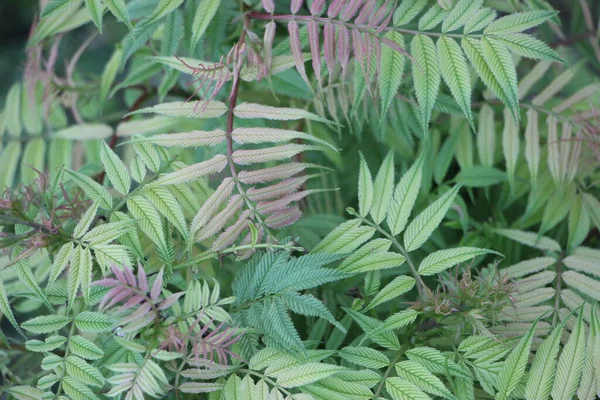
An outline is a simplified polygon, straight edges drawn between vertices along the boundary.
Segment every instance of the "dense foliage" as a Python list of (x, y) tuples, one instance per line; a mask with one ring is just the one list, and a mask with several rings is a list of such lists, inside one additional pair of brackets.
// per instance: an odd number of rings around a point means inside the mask
[(308, 0), (41, 0), (27, 45), (22, 77), (6, 92), (0, 120), (0, 392), (17, 399), (296, 399), (300, 400), (545, 399), (595, 399), (600, 393), (600, 266), (599, 136), (600, 8), (594, 1), (526, 0)]

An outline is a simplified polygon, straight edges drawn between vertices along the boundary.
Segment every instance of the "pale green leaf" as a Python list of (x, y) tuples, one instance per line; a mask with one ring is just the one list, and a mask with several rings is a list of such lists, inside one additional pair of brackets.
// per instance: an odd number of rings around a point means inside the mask
[(554, 240), (550, 238), (542, 236), (540, 237), (534, 233), (513, 229), (494, 229), (493, 231), (496, 233), (523, 244), (542, 250), (547, 250), (555, 252), (560, 252), (561, 248), (559, 244)]
[(411, 277), (405, 276), (398, 276), (395, 278), (383, 288), (375, 295), (365, 310), (369, 310), (381, 304), (397, 297), (409, 291), (414, 287), (415, 283), (415, 279)]
[(410, 382), (405, 380), (398, 377), (393, 377), (385, 379), (386, 389), (388, 393), (389, 393), (393, 400), (430, 400), (430, 397)]
[(555, 11), (538, 10), (534, 11), (520, 12), (505, 16), (488, 25), (484, 32), (486, 34), (503, 35), (507, 33), (520, 32), (539, 25), (556, 15)]
[(363, 367), (374, 369), (386, 368), (389, 364), (389, 359), (382, 352), (366, 347), (356, 347), (350, 346), (342, 349), (338, 354), (345, 360)]
[(459, 0), (452, 8), (445, 19), (442, 25), (442, 32), (449, 32), (457, 30), (467, 23), (483, 4), (483, 0)]
[(390, 203), (394, 189), (394, 159), (393, 152), (389, 152), (385, 158), (376, 176), (373, 188), (373, 202), (370, 212), (374, 222), (379, 224), (385, 219)]
[(427, 129), (433, 108), (437, 98), (441, 81), (441, 76), (436, 49), (432, 39), (424, 35), (419, 34), (414, 37), (411, 42), (411, 54), (415, 60), (413, 67), (413, 76), (415, 92), (421, 111), (421, 123), (423, 131), (427, 131)]
[[(406, 56), (399, 51), (385, 44), (381, 50), (381, 55), (379, 62), (378, 84), (381, 101), (381, 112), (382, 120), (397, 93), (401, 82), (406, 60)], [(394, 43), (398, 48), (405, 49), (405, 43), (402, 34), (394, 31), (389, 31), (385, 36), (386, 39)]]
[(454, 397), (441, 381), (430, 372), (422, 366), (412, 361), (403, 361), (395, 364), (395, 369), (400, 377), (410, 382), (422, 390), (429, 393), (449, 399), (454, 399)]
[(214, 17), (216, 13), (220, 6), (221, 0), (202, 0), (196, 10), (192, 26), (191, 47), (193, 49), (204, 34), (209, 24)]
[(419, 274), (426, 276), (435, 274), (443, 271), (455, 265), (471, 259), (479, 255), (486, 254), (493, 254), (501, 256), (501, 254), (492, 250), (472, 247), (457, 247), (459, 248), (440, 250), (435, 252), (427, 256), (420, 264), (418, 270)]
[(103, 142), (102, 151), (101, 149), (100, 156), (101, 160), (109, 180), (117, 191), (122, 194), (128, 194), (131, 183), (131, 176), (127, 168), (123, 162), (105, 142)]
[(407, 172), (403, 175), (396, 187), (394, 192), (392, 201), (389, 208), (387, 221), (391, 234), (395, 236), (402, 232), (405, 227), (418, 195), (421, 183), (423, 168), (424, 156), (423, 152)]
[(586, 351), (585, 330), (583, 320), (583, 311), (580, 310), (577, 322), (560, 356), (556, 370), (556, 374), (552, 388), (551, 395), (554, 400), (563, 400), (572, 399), (576, 392), (582, 375)]
[(362, 153), (360, 153), (360, 165), (358, 185), (358, 190), (359, 212), (362, 217), (366, 217), (368, 214), (371, 208), (373, 200), (373, 183), (371, 173)]

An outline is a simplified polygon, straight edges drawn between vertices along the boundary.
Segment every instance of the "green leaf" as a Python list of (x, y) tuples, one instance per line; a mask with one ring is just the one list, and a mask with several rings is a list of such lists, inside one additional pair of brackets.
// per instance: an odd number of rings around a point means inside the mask
[(410, 22), (424, 9), (428, 2), (427, 0), (403, 0), (397, 8), (394, 13), (393, 18), (393, 25), (397, 27), (408, 24)]
[(468, 168), (467, 168), (460, 171), (455, 178), (456, 181), (462, 181), (465, 187), (487, 187), (501, 183), (507, 180), (506, 173), (493, 167), (485, 166), (473, 166)]
[(21, 324), (22, 328), (23, 328), (33, 333), (48, 333), (59, 330), (68, 324), (71, 320), (69, 317), (60, 315), (49, 315), (47, 316), (41, 316), (30, 319)]
[(517, 105), (511, 97), (507, 93), (494, 74), (484, 56), (480, 40), (474, 39), (475, 38), (464, 37), (461, 41), (461, 46), (484, 84), (511, 110), (514, 119), (518, 120), (516, 114), (518, 110)]
[(516, 70), (511, 56), (506, 46), (500, 40), (493, 38), (484, 36), (481, 41), (481, 45), (483, 56), (491, 72), (507, 96), (513, 107), (518, 111), (518, 90)]
[(418, 27), (419, 31), (432, 30), (444, 20), (449, 13), (438, 5), (434, 5), (419, 19), (418, 23)]
[(89, 197), (94, 201), (99, 201), (99, 207), (109, 210), (112, 208), (112, 198), (107, 190), (102, 186), (93, 180), (89, 177), (77, 172), (70, 170), (65, 170), (66, 173), (70, 175), (76, 185), (80, 187), (86, 194)]
[(128, 26), (129, 30), (132, 31), (133, 27), (131, 23), (127, 6), (124, 0), (105, 0), (106, 5), (110, 12), (120, 21), (124, 23)]
[(501, 369), (498, 374), (496, 385), (498, 391), (496, 399), (501, 400), (507, 400), (520, 382), (525, 372), (537, 322), (536, 320), (528, 332), (517, 344), (510, 353), (503, 364)]
[(584, 204), (581, 196), (577, 195), (574, 200), (569, 212), (568, 227), (568, 248), (572, 249), (580, 245), (584, 241), (588, 234), (590, 227), (590, 217)]
[(339, 353), (340, 357), (347, 361), (363, 367), (374, 369), (386, 368), (389, 364), (389, 359), (382, 352), (366, 347), (356, 347), (350, 346), (342, 349)]
[(442, 250), (437, 251), (429, 255), (423, 260), (419, 266), (418, 271), (420, 275), (429, 276), (443, 271), (455, 265), (473, 258), (479, 255), (486, 254), (495, 254), (501, 256), (503, 255), (492, 250), (472, 247), (458, 247), (458, 248)]
[(469, 372), (468, 368), (464, 368), (455, 363), (452, 359), (452, 355), (444, 355), (443, 353), (436, 349), (428, 347), (417, 347), (406, 351), (406, 356), (412, 361), (422, 365), (430, 371), (436, 374), (449, 374), (453, 376), (460, 377), (467, 379), (473, 379)]
[(375, 179), (374, 186), (373, 203), (370, 212), (374, 222), (379, 225), (385, 218), (391, 201), (394, 188), (394, 154), (391, 150), (384, 159)]
[(63, 245), (57, 253), (55, 253), (54, 260), (51, 268), (50, 273), (48, 280), (48, 287), (52, 286), (52, 285), (64, 270), (69, 262), (73, 248), (72, 241)]
[(23, 124), (21, 118), (21, 103), (22, 101), (21, 97), (22, 91), (20, 83), (14, 83), (11, 87), (6, 96), (4, 116), (5, 120), (5, 124), (8, 134), (13, 137), (19, 137), (23, 130)]
[(104, 7), (101, 0), (85, 0), (85, 4), (87, 9), (90, 14), (92, 20), (100, 32), (102, 34), (102, 21), (103, 17)]
[(26, 144), (21, 162), (21, 181), (24, 183), (28, 183), (38, 178), (38, 171), (44, 171), (44, 160), (46, 152), (46, 141), (41, 138), (36, 138), (31, 140)]
[(525, 398), (528, 400), (544, 400), (549, 397), (555, 377), (557, 363), (556, 359), (559, 351), (561, 338), (566, 319), (558, 326), (557, 326), (538, 348), (530, 370), (530, 374), (525, 389)]
[(507, 33), (520, 32), (539, 25), (556, 15), (558, 13), (554, 11), (537, 10), (537, 11), (520, 12), (505, 16), (491, 23), (484, 31), (485, 34), (503, 35)]
[(221, 0), (202, 0), (196, 10), (192, 26), (191, 49), (195, 48), (196, 45), (205, 32), (208, 26), (215, 15), (220, 6)]
[(495, 37), (506, 45), (509, 50), (514, 53), (528, 58), (542, 60), (551, 60), (561, 62), (565, 62), (553, 49), (543, 42), (529, 35), (517, 33), (508, 34)]
[(184, 18), (181, 10), (176, 10), (168, 15), (163, 26), (163, 35), (161, 43), (161, 54), (167, 56), (172, 55), (177, 53), (181, 40), (184, 35)]
[(102, 358), (104, 356), (104, 352), (97, 346), (89, 340), (79, 335), (75, 335), (70, 338), (68, 345), (71, 352), (72, 353), (82, 358), (90, 360), (94, 360)]
[(37, 352), (50, 352), (60, 347), (67, 341), (66, 337), (58, 335), (54, 335), (46, 338), (43, 342), (39, 340), (28, 340), (25, 344), (26, 349), (30, 351)]
[(99, 206), (99, 201), (95, 201), (86, 211), (81, 217), (78, 222), (73, 231), (73, 237), (80, 239), (88, 230), (94, 220), (97, 211)]
[(277, 379), (277, 384), (286, 388), (291, 388), (306, 385), (326, 378), (345, 370), (345, 368), (335, 365), (311, 362), (303, 364), (291, 368), (282, 373), (278, 374)]
[(442, 32), (449, 32), (457, 30), (467, 23), (483, 4), (483, 0), (459, 0), (452, 8), (442, 24)]
[(345, 331), (345, 328), (337, 322), (332, 314), (322, 302), (311, 294), (299, 294), (294, 292), (284, 294), (284, 298), (289, 309), (294, 312), (302, 315), (319, 317), (328, 321), (342, 331)]
[(358, 190), (359, 212), (362, 217), (366, 217), (368, 214), (371, 208), (373, 200), (373, 183), (371, 173), (362, 153), (360, 153), (360, 165), (358, 185)]
[(412, 361), (403, 361), (395, 364), (395, 369), (400, 377), (410, 382), (422, 390), (429, 393), (449, 399), (454, 399), (454, 397), (441, 381), (430, 372), (422, 366)]
[(312, 251), (314, 253), (323, 252), (333, 254), (343, 254), (351, 252), (358, 248), (362, 244), (371, 238), (375, 232), (375, 228), (360, 226), (362, 220), (358, 219), (354, 219), (342, 223), (326, 236)]
[(96, 400), (97, 398), (95, 394), (84, 384), (78, 380), (72, 377), (65, 377), (62, 381), (62, 386), (66, 394), (69, 395), (72, 400)]
[(513, 229), (494, 229), (493, 232), (506, 237), (510, 239), (529, 246), (543, 250), (547, 250), (555, 252), (560, 252), (561, 248), (559, 244), (555, 241), (547, 237), (542, 236), (540, 237), (534, 233)]
[(422, 174), (422, 168), (425, 158), (423, 152), (407, 172), (403, 175), (396, 187), (393, 195), (393, 199), (390, 205), (387, 221), (391, 234), (395, 236), (402, 232), (405, 227), (418, 195), (421, 184)]
[(359, 312), (347, 308), (343, 308), (359, 325), (366, 335), (359, 344), (360, 345), (368, 339), (387, 349), (397, 350), (401, 347), (397, 336), (392, 330), (384, 325), (384, 323), (376, 319), (365, 315)]
[(76, 2), (69, 0), (49, 0), (40, 15), (40, 18), (42, 18), (63, 12), (73, 5), (76, 5)]
[(78, 314), (75, 319), (75, 323), (77, 328), (84, 332), (90, 332), (95, 333), (111, 331), (113, 324), (110, 318), (103, 314), (96, 312), (92, 312), (86, 311)]
[(467, 34), (479, 31), (483, 29), (493, 21), (496, 17), (496, 11), (491, 8), (485, 7), (476, 12), (465, 24), (464, 29), (464, 33)]
[(453, 203), (454, 199), (461, 187), (460, 183), (445, 193), (417, 216), (408, 226), (404, 236), (404, 243), (406, 251), (410, 252), (419, 248), (431, 235), (441, 222), (447, 211)]
[(102, 149), (100, 153), (100, 157), (108, 177), (114, 188), (120, 193), (125, 195), (129, 193), (131, 182), (131, 177), (127, 168), (123, 162), (105, 142), (103, 142)]
[(8, 299), (6, 290), (2, 280), (0, 278), (0, 313), (6, 317), (14, 328), (23, 336), (25, 336), (15, 318), (11, 308), (10, 303)]
[(557, 367), (554, 382), (551, 393), (553, 400), (565, 400), (573, 398), (577, 390), (582, 375), (586, 351), (585, 330), (583, 319), (583, 310), (580, 308), (577, 322), (560, 356)]
[(409, 291), (413, 288), (415, 283), (415, 279), (411, 277), (405, 276), (398, 276), (395, 278), (375, 295), (369, 304), (365, 309), (365, 311), (372, 309), (377, 306), (385, 302), (395, 298)]
[(502, 142), (503, 148), (503, 152), (506, 164), (506, 169), (508, 176), (508, 180), (511, 190), (514, 190), (515, 183), (514, 181), (515, 173), (520, 147), (519, 132), (519, 128), (512, 117), (508, 108), (505, 108), (503, 113), (504, 115), (504, 125)]
[(159, 1), (152, 13), (148, 17), (144, 22), (145, 25), (149, 25), (153, 23), (158, 21), (168, 14), (172, 12), (182, 4), (185, 0), (159, 0)]
[(386, 378), (386, 390), (391, 396), (393, 400), (430, 400), (430, 397), (424, 393), (418, 388), (410, 382), (397, 377)]
[(397, 253), (384, 251), (382, 252), (373, 252), (351, 263), (344, 264), (339, 267), (339, 270), (350, 273), (357, 273), (394, 268), (400, 266), (405, 262), (405, 257)]
[(413, 67), (413, 76), (415, 92), (421, 111), (421, 123), (423, 131), (426, 132), (434, 105), (437, 98), (441, 81), (441, 77), (435, 45), (432, 39), (424, 35), (419, 34), (414, 37), (411, 42), (411, 53), (415, 60)]
[(449, 88), (454, 98), (463, 111), (473, 130), (475, 131), (471, 109), (471, 82), (469, 68), (461, 49), (454, 39), (443, 36), (437, 40), (437, 52), (442, 76)]
[(13, 186), (15, 174), (19, 166), (19, 160), (21, 155), (22, 147), (20, 141), (11, 141), (0, 154), (0, 164), (2, 167), (0, 170), (0, 187), (4, 188)]
[(494, 163), (496, 142), (496, 138), (494, 112), (492, 108), (488, 104), (484, 104), (480, 110), (477, 136), (477, 148), (480, 161), (483, 166), (491, 167)]
[(101, 387), (104, 383), (104, 378), (98, 369), (77, 356), (70, 356), (66, 358), (65, 363), (67, 374), (86, 384)]
[[(406, 56), (399, 51), (389, 46), (384, 44), (381, 50), (381, 56), (379, 60), (380, 66), (378, 76), (378, 84), (381, 101), (381, 118), (382, 120), (395, 97), (398, 91), (401, 82), (406, 60)], [(389, 31), (385, 36), (386, 39), (394, 43), (399, 48), (404, 49), (405, 43), (402, 34), (394, 31)]]
[(32, 270), (27, 259), (22, 259), (16, 264), (15, 269), (18, 278), (37, 299), (43, 303), (50, 309), (52, 309), (52, 306), (48, 300), (45, 293), (40, 287), (36, 278), (34, 275)]
[(141, 229), (159, 248), (163, 249), (167, 248), (165, 233), (163, 230), (163, 225), (161, 221), (160, 216), (155, 208), (150, 201), (140, 196), (136, 196), (128, 199), (127, 204), (129, 211), (134, 218), (136, 218)]
[(43, 390), (26, 385), (19, 385), (6, 388), (5, 391), (13, 396), (16, 400), (38, 400), (43, 398), (44, 394)]

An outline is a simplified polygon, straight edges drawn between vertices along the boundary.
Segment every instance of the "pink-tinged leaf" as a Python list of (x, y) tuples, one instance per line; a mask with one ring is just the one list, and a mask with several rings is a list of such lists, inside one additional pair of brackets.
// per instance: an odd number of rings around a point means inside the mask
[(124, 274), (127, 281), (127, 284), (132, 287), (136, 287), (137, 286), (137, 282), (132, 269), (128, 267), (125, 267), (124, 270)]
[(347, 27), (343, 25), (338, 28), (337, 48), (338, 58), (342, 69), (345, 76), (346, 69), (348, 65), (350, 57), (351, 50), (350, 45), (350, 36)]
[(159, 311), (165, 310), (171, 307), (185, 292), (180, 292), (169, 295), (158, 307)]
[(138, 263), (138, 284), (140, 289), (144, 292), (148, 292), (149, 287), (146, 273), (142, 265)]
[(232, 196), (229, 202), (225, 208), (213, 218), (198, 232), (197, 239), (199, 241), (203, 240), (215, 234), (223, 228), (226, 224), (243, 205), (244, 203), (243, 199), (240, 195), (236, 195)]
[(310, 21), (307, 27), (308, 33), (309, 45), (311, 53), (313, 70), (320, 84), (321, 81), (321, 66), (320, 43), (320, 37), (319, 39), (320, 29), (318, 23), (315, 21)]
[(383, 21), (386, 16), (390, 16), (393, 14), (389, 13), (388, 14), (389, 1), (386, 1), (385, 3), (381, 5), (369, 20), (367, 25), (370, 29), (371, 28), (379, 27), (379, 24)]
[[(246, 259), (250, 257), (255, 253), (256, 249), (248, 249), (243, 251), (238, 255), (238, 259), (242, 260)], [(245, 245), (252, 244), (252, 232), (248, 232), (245, 237), (240, 243), (240, 245)], [(261, 242), (264, 235), (264, 229), (261, 227), (258, 229), (257, 242)]]
[(403, 48), (393, 41), (387, 38), (383, 37), (381, 38), (380, 38), (383, 43), (394, 50), (399, 52), (405, 55), (410, 59), (414, 61), (413, 57)]
[(303, 190), (305, 191), (296, 192), (285, 196), (279, 199), (272, 201), (266, 202), (262, 202), (257, 205), (257, 210), (262, 214), (269, 214), (283, 209), (287, 207), (291, 202), (298, 201), (310, 194), (314, 192), (314, 190)]
[(328, 9), (327, 14), (329, 18), (333, 18), (337, 17), (347, 2), (347, 0), (333, 0), (330, 5)]
[(263, 41), (264, 57), (264, 61), (267, 74), (271, 71), (271, 66), (273, 57), (272, 52), (273, 44), (275, 36), (276, 30), (276, 25), (274, 21), (270, 21), (265, 27), (265, 31)]
[(332, 122), (318, 115), (305, 110), (297, 108), (277, 107), (268, 106), (254, 103), (243, 103), (236, 106), (234, 110), (234, 115), (239, 118), (248, 119), (252, 119), (256, 118), (274, 120), (291, 120), (308, 119), (326, 123), (330, 123)]
[(288, 226), (292, 224), (300, 218), (303, 212), (296, 206), (288, 208), (276, 212), (272, 214), (266, 218), (265, 223), (268, 227), (276, 229)]
[[(355, 56), (355, 60), (359, 65), (366, 83), (370, 81), (369, 76), (367, 73), (367, 69), (365, 64), (370, 64), (370, 59), (366, 59), (365, 50), (365, 45), (363, 42), (362, 33), (357, 29), (353, 29), (352, 33), (353, 51)], [(367, 89), (371, 86), (367, 85)]]
[(335, 65), (335, 58), (336, 60), (335, 51), (335, 41), (336, 31), (335, 26), (331, 23), (327, 23), (324, 28), (324, 55), (326, 64), (329, 72), (330, 78), (333, 74)]
[(192, 235), (205, 225), (210, 218), (216, 213), (219, 208), (232, 194), (235, 184), (232, 178), (229, 177), (224, 179), (211, 196), (209, 196), (196, 215), (191, 223), (190, 232)]
[(367, 34), (365, 34), (364, 38), (366, 66), (366, 72), (367, 76), (371, 77), (372, 75), (371, 69), (373, 62), (373, 49), (374, 51), (373, 45), (373, 41), (371, 35)]
[(162, 290), (163, 280), (164, 270), (165, 269), (161, 268), (152, 287), (150, 294), (151, 299), (155, 301), (157, 300)]
[(127, 284), (127, 280), (124, 274), (123, 270), (115, 265), (113, 265), (112, 267), (111, 265), (111, 270), (116, 277), (121, 283), (126, 285)]
[(204, 176), (217, 173), (223, 170), (227, 164), (227, 156), (219, 154), (209, 160), (194, 164), (177, 171), (162, 175), (158, 180), (153, 183), (153, 185), (171, 185), (191, 182), (195, 181)]
[(132, 292), (130, 288), (120, 286), (112, 289), (106, 294), (99, 305), (100, 310), (109, 308), (115, 304), (131, 296)]
[(248, 219), (252, 213), (250, 210), (246, 210), (242, 213), (241, 213), (238, 219), (234, 224), (229, 227), (217, 238), (213, 244), (213, 250), (218, 251), (224, 249), (234, 243), (248, 226)]
[(291, 11), (294, 15), (295, 14), (299, 11), (302, 6), (303, 2), (303, 0), (292, 0), (291, 3)]
[(361, 25), (366, 23), (370, 18), (377, 4), (377, 0), (367, 0), (367, 1), (361, 10), (358, 16), (355, 21), (356, 24)]
[(274, 0), (261, 0), (261, 2), (263, 7), (267, 12), (272, 14), (274, 12), (275, 6)]
[(363, 3), (364, 0), (350, 0), (348, 4), (342, 13), (341, 18), (343, 21), (347, 21), (354, 17)]
[(323, 11), (323, 9), (325, 4), (325, 0), (313, 0), (310, 6), (310, 13), (315, 16), (320, 15)]
[(293, 163), (295, 162), (252, 171), (240, 171), (238, 177), (241, 182), (245, 184), (250, 184), (263, 183), (291, 177), (303, 171), (307, 168), (312, 167), (318, 168), (319, 166), (315, 164), (303, 163)]
[(124, 304), (120, 307), (119, 312), (122, 312), (127, 310), (135, 306), (136, 306), (146, 300), (146, 296), (137, 294), (128, 299)]
[(117, 280), (113, 278), (103, 278), (103, 279), (92, 282), (92, 286), (115, 287), (114, 286), (120, 285), (120, 281)]
[(310, 150), (319, 150), (320, 148), (312, 145), (292, 144), (287, 144), (268, 148), (249, 150), (237, 150), (232, 153), (232, 158), (235, 164), (242, 165), (248, 165), (258, 163), (288, 159), (299, 153)]
[(288, 28), (290, 45), (290, 49), (293, 56), (296, 68), (303, 79), (310, 88), (311, 85), (306, 73), (304, 62), (304, 57), (302, 51), (302, 47), (299, 34), (299, 27), (297, 21), (290, 21), (288, 24)]
[(277, 198), (295, 191), (303, 185), (309, 177), (307, 176), (299, 176), (301, 177), (292, 178), (284, 180), (276, 184), (258, 189), (253, 187), (247, 190), (247, 195), (249, 199), (255, 202)]
[(375, 32), (377, 34), (381, 33), (389, 24), (393, 16), (393, 12), (389, 12), (383, 21), (380, 23)]

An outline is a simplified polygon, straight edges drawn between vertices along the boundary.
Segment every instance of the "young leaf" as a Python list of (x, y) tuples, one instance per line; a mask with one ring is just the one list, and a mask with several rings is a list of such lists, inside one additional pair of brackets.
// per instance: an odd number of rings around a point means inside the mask
[(419, 248), (431, 235), (441, 222), (447, 211), (453, 203), (454, 199), (461, 187), (461, 184), (457, 184), (425, 209), (409, 224), (404, 235), (404, 241), (405, 249), (409, 252)]

